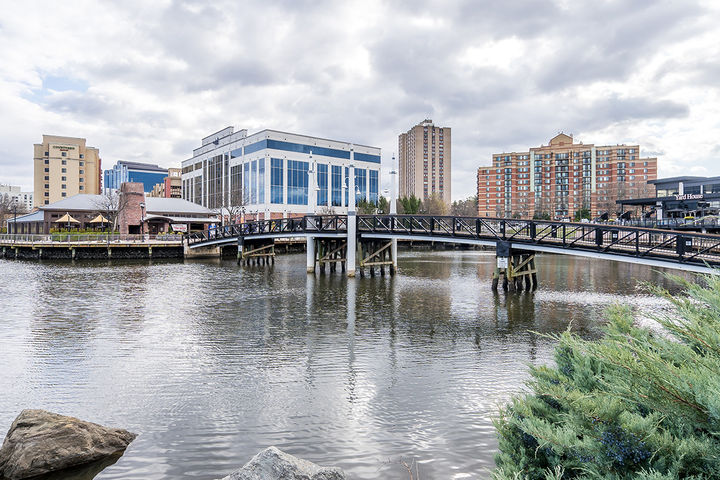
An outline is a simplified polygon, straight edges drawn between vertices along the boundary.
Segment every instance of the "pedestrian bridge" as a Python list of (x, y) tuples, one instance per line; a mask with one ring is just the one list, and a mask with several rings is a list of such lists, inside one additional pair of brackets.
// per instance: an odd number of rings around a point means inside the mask
[[(607, 224), (557, 222), (553, 221), (423, 215), (357, 215), (356, 220), (356, 238), (360, 268), (364, 267), (362, 244), (381, 242), (375, 246), (381, 248), (383, 241), (428, 241), (458, 244), (491, 246), (497, 248), (499, 269), (505, 268), (501, 258), (513, 257), (517, 251), (525, 254), (541, 252), (589, 257), (697, 272), (709, 272), (720, 265), (720, 235), (674, 231)], [(187, 236), (187, 246), (191, 249), (202, 247), (235, 244), (242, 246), (252, 241), (291, 237), (307, 237), (309, 241), (333, 241), (334, 248), (343, 249), (338, 240), (347, 240), (349, 217), (342, 215), (310, 215), (299, 218), (254, 221), (192, 233)], [(315, 260), (328, 261), (312, 252)], [(345, 260), (345, 255), (337, 255), (331, 258)], [(378, 260), (376, 255), (369, 260)], [(373, 254), (372, 248), (366, 253)]]

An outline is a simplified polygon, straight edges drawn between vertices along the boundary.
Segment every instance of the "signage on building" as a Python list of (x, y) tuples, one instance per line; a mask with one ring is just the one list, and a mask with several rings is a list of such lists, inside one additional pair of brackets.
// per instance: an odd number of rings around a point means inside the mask
[(61, 151), (65, 151), (74, 150), (75, 148), (75, 146), (69, 146), (57, 145), (53, 145), (52, 148), (55, 149), (60, 149)]
[(704, 195), (700, 194), (684, 194), (682, 195), (675, 195), (675, 200), (679, 201), (688, 200), (700, 200), (704, 198)]
[(171, 228), (176, 232), (187, 232), (187, 224), (171, 224)]

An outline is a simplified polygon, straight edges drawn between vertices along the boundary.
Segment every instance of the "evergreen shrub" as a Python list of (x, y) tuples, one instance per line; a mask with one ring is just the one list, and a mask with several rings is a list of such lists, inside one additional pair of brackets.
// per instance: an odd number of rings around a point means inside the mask
[(499, 440), (499, 450), (493, 475), (496, 480), (515, 479), (654, 479), (720, 479), (720, 277), (709, 276), (701, 283), (675, 278), (685, 290), (677, 297), (657, 287), (649, 287), (653, 292), (667, 298), (674, 307), (671, 313), (654, 318), (660, 326), (650, 328), (636, 325), (629, 307), (617, 306), (611, 309), (603, 337), (598, 340), (584, 340), (568, 331), (556, 336), (555, 365), (531, 367), (531, 378), (527, 384), (529, 392), (515, 397), (495, 422)]

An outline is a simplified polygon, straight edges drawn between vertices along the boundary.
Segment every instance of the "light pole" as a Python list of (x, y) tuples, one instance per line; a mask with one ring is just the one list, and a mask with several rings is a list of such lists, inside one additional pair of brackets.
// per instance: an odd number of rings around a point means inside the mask
[(13, 243), (15, 243), (15, 236), (17, 233), (17, 227), (16, 223), (17, 219), (17, 198), (16, 196), (13, 202), (13, 211), (14, 215), (13, 228)]
[(144, 231), (145, 211), (145, 206), (146, 206), (144, 202), (140, 202), (139, 207), (140, 205), (141, 211), (141, 233), (143, 236), (144, 238)]

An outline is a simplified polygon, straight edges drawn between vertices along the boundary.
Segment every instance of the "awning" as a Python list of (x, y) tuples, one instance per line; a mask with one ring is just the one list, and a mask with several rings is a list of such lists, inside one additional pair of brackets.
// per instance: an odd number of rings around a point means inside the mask
[(100, 213), (99, 215), (92, 219), (89, 223), (109, 223), (109, 220), (102, 215)]
[(53, 222), (54, 223), (81, 223), (81, 222), (75, 219), (67, 213), (61, 217)]

